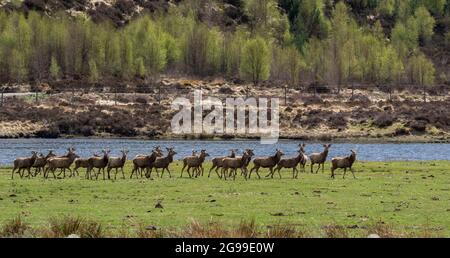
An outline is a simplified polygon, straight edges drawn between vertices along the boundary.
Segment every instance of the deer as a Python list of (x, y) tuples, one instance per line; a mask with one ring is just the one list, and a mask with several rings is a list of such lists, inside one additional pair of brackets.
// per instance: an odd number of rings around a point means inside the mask
[(331, 164), (332, 162), (331, 173), (331, 178), (333, 178), (334, 180), (335, 176), (334, 171), (337, 169), (344, 169), (343, 179), (345, 179), (347, 168), (349, 168), (352, 173), (353, 177), (356, 179), (354, 172), (352, 168), (353, 165), (356, 160), (356, 152), (353, 150), (351, 150), (351, 155), (347, 157), (336, 157), (332, 159)]
[(331, 146), (331, 144), (324, 144), (323, 147), (324, 147), (324, 151), (320, 153), (314, 153), (309, 156), (309, 158), (311, 162), (311, 173), (313, 173), (313, 168), (314, 164), (319, 164), (319, 166), (316, 171), (316, 175), (322, 165), (322, 172), (324, 172), (324, 164), (326, 161), (328, 154), (329, 149)]
[(22, 170), (25, 170), (25, 168), (28, 172), (28, 176), (32, 174), (31, 173), (30, 170), (38, 156), (37, 152), (33, 151), (31, 152), (32, 156), (30, 157), (24, 157), (16, 158), (14, 161), (14, 165), (11, 176), (11, 179), (14, 179), (14, 174), (17, 169), (18, 171), (18, 172), (21, 178), (24, 176)]
[(152, 170), (154, 167), (158, 175), (159, 174), (158, 171), (159, 168), (162, 168), (162, 172), (161, 177), (162, 179), (165, 170), (167, 170), (169, 174), (169, 175), (171, 179), (171, 173), (169, 169), (169, 165), (173, 162), (173, 158), (177, 153), (172, 149), (174, 148), (166, 148), (168, 152), (167, 156), (157, 158), (150, 168), (150, 174)]
[(48, 154), (45, 156), (41, 153), (36, 159), (32, 167), (36, 169), (35, 170), (34, 176), (36, 176), (40, 174), (44, 169), (48, 159), (56, 156), (53, 152), (53, 150), (49, 150)]
[[(89, 164), (88, 175), (90, 179), (92, 177), (91, 172), (94, 168), (97, 168), (98, 170), (96, 174), (96, 181), (98, 178), (98, 176), (101, 172), (102, 170), (103, 174), (103, 180), (105, 180), (105, 169), (108, 163), (110, 150), (104, 150), (106, 149), (102, 150), (103, 155), (102, 157), (98, 157), (94, 156), (89, 158)], [(108, 173), (108, 179), (110, 179), (110, 175)]]
[(241, 169), (245, 179), (247, 180), (247, 170), (248, 160), (253, 156), (254, 156), (253, 150), (249, 149), (247, 149), (241, 157), (230, 158), (228, 157), (223, 159), (222, 162), (222, 176), (226, 181), (228, 171), (231, 167), (232, 171), (230, 173), (230, 177), (233, 176), (233, 180), (237, 179), (236, 178), (237, 173), (237, 169)]
[[(309, 158), (306, 154), (305, 150), (306, 144), (303, 143), (298, 145), (300, 153), (301, 153), (303, 157), (300, 162), (299, 164), (301, 165), (303, 173), (304, 171), (305, 173), (305, 168), (306, 164), (309, 159)], [(297, 172), (297, 176), (298, 178), (298, 174)]]
[[(201, 167), (205, 159), (205, 158), (210, 155), (205, 151), (207, 150), (201, 150), (200, 154), (186, 157), (183, 160), (183, 167), (181, 172), (180, 179), (183, 175), (184, 170), (187, 166), (187, 174), (188, 172), (190, 178), (192, 178), (195, 172), (195, 177), (198, 177), (201, 172)], [(194, 167), (193, 173), (191, 176), (190, 169)]]
[(303, 162), (305, 158), (305, 154), (303, 153), (303, 149), (300, 149), (297, 156), (290, 158), (281, 159), (278, 163), (277, 166), (272, 173), (267, 175), (266, 177), (271, 176), (272, 179), (274, 174), (277, 171), (281, 180), (281, 175), (280, 170), (283, 168), (292, 168), (293, 175), (293, 179), (299, 178), (298, 177), (298, 173), (297, 166)]
[[(74, 161), (75, 167), (73, 171), (78, 175), (79, 174), (78, 171), (79, 168), (84, 168), (86, 169), (85, 178), (88, 179), (89, 179), (89, 173), (90, 163), (89, 158), (78, 158)], [(93, 152), (93, 156), (96, 157), (100, 157), (98, 154), (94, 153)]]
[(131, 174), (130, 179), (133, 178), (134, 173), (136, 172), (136, 177), (138, 177), (137, 173), (138, 174), (140, 173), (142, 178), (142, 172), (145, 168), (146, 170), (146, 177), (150, 178), (151, 176), (151, 171), (149, 172), (150, 169), (153, 163), (158, 157), (162, 157), (162, 153), (159, 146), (156, 146), (152, 151), (150, 155), (138, 155), (132, 160), (133, 164), (133, 168)]
[(76, 158), (80, 158), (79, 157), (75, 152), (75, 150), (76, 149), (72, 148), (67, 149), (69, 150), (68, 154), (66, 156), (58, 157), (54, 157), (50, 158), (47, 162), (47, 167), (44, 172), (44, 177), (48, 179), (48, 175), (49, 171), (51, 171), (55, 179), (57, 178), (55, 174), (55, 170), (59, 168), (60, 169), (62, 169), (65, 173), (65, 169), (69, 169), (70, 173), (72, 174), (70, 167)]
[(110, 175), (110, 171), (114, 168), (115, 169), (114, 180), (116, 180), (116, 177), (118, 172), (118, 168), (120, 168), (122, 173), (122, 178), (125, 179), (123, 168), (126, 162), (127, 158), (128, 150), (123, 150), (121, 151), (122, 155), (121, 157), (109, 157), (109, 159), (107, 165), (107, 170), (108, 176)]
[(273, 168), (277, 165), (281, 158), (284, 154), (281, 150), (277, 149), (275, 154), (274, 155), (269, 157), (257, 158), (253, 161), (254, 165), (254, 166), (250, 171), (250, 172), (248, 176), (249, 180), (253, 171), (255, 171), (259, 179), (261, 178), (258, 172), (261, 167), (265, 168), (269, 168), (271, 175), (273, 172)]
[(209, 178), (213, 169), (215, 169), (215, 171), (219, 178), (221, 178), (221, 176), (218, 171), (219, 168), (222, 168), (223, 164), (223, 159), (228, 158), (235, 158), (236, 156), (236, 149), (231, 149), (231, 154), (227, 157), (217, 157), (212, 159), (212, 166), (209, 171), (208, 178)]

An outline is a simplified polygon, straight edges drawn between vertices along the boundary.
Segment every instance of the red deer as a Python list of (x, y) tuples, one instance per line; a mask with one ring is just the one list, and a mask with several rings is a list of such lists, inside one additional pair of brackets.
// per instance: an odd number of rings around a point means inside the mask
[(261, 178), (258, 172), (260, 168), (261, 167), (265, 168), (269, 168), (271, 174), (272, 172), (273, 174), (273, 168), (277, 165), (281, 158), (284, 154), (282, 151), (277, 149), (275, 154), (273, 156), (261, 158), (257, 158), (253, 161), (254, 165), (254, 166), (250, 171), (248, 178), (252, 177), (251, 176), (251, 173), (255, 170), (256, 173), (259, 179)]
[(318, 168), (317, 168), (316, 172), (317, 174), (319, 170), (322, 165), (322, 170), (324, 173), (324, 164), (326, 161), (329, 149), (331, 146), (331, 144), (327, 144), (329, 145), (323, 145), (324, 149), (325, 150), (321, 153), (314, 153), (309, 156), (309, 158), (311, 161), (311, 173), (313, 173), (313, 168), (314, 164), (319, 164)]
[(353, 177), (356, 179), (354, 172), (352, 168), (353, 165), (356, 160), (356, 152), (353, 150), (351, 150), (351, 155), (347, 157), (336, 157), (332, 159), (331, 175), (331, 179), (332, 177), (334, 180), (335, 176), (334, 171), (339, 168), (344, 169), (343, 179), (345, 177), (347, 169), (348, 167), (352, 173)]

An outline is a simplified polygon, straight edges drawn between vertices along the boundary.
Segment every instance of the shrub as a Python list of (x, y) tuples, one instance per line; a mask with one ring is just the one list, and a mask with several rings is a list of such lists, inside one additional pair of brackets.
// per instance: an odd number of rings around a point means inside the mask
[(21, 237), (23, 236), (25, 232), (29, 227), (22, 219), (19, 215), (5, 224), (4, 224), (1, 230), (0, 235), (2, 237)]
[(376, 117), (373, 122), (374, 125), (381, 128), (390, 126), (394, 123), (395, 119), (394, 118), (391, 114), (387, 113), (382, 113)]

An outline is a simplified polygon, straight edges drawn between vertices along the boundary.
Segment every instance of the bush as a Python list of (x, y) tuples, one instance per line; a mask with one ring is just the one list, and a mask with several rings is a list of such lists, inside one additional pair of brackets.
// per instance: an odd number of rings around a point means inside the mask
[(380, 128), (391, 126), (394, 122), (395, 121), (394, 117), (390, 114), (386, 113), (382, 113), (375, 118), (373, 122), (374, 125)]
[(95, 131), (92, 126), (84, 126), (80, 129), (80, 133), (84, 136), (86, 137), (91, 136), (95, 134)]
[(58, 127), (54, 125), (51, 126), (47, 128), (42, 129), (36, 132), (36, 137), (41, 138), (58, 138), (60, 135), (60, 131)]

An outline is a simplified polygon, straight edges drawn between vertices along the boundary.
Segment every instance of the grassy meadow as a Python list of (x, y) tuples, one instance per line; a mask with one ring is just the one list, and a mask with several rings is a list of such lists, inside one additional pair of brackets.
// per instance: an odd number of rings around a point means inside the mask
[[(372, 233), (389, 236), (419, 236), (432, 237), (439, 236), (450, 237), (450, 162), (442, 161), (425, 162), (357, 162), (354, 167), (357, 180), (348, 172), (346, 179), (342, 179), (342, 171), (339, 171), (335, 180), (331, 180), (328, 163), (323, 174), (299, 173), (299, 179), (293, 180), (291, 171), (282, 171), (283, 179), (257, 179), (254, 173), (248, 182), (239, 176), (236, 181), (220, 181), (214, 172), (211, 178), (206, 177), (195, 179), (180, 178), (181, 163), (171, 164), (172, 178), (166, 173), (163, 178), (143, 179), (129, 179), (131, 169), (129, 162), (125, 170), (126, 178), (113, 181), (91, 181), (84, 179), (84, 171), (80, 171), (80, 176), (75, 178), (45, 180), (41, 177), (21, 180), (18, 175), (11, 181), (11, 168), (0, 168), (0, 225), (6, 225), (19, 216), (30, 228), (48, 227), (52, 219), (68, 217), (85, 219), (98, 222), (107, 236), (121, 236), (125, 227), (129, 236), (133, 230), (155, 230), (167, 232), (176, 232), (187, 228), (212, 226), (226, 230), (247, 223), (261, 232), (282, 226), (298, 233), (290, 236), (325, 237), (364, 237)], [(267, 170), (260, 170), (261, 177), (266, 176)], [(210, 164), (206, 164), (205, 173), (209, 168)], [(161, 236), (173, 236), (168, 233)]]

